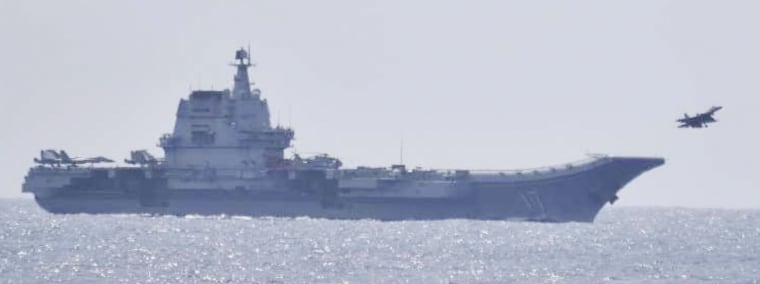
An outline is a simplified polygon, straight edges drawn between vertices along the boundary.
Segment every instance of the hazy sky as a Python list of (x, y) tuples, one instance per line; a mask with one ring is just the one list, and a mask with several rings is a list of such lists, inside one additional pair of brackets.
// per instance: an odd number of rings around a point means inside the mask
[[(619, 205), (723, 207), (760, 207), (760, 148), (760, 72), (759, 1), (309, 1), (0, 1), (0, 6), (0, 119), (4, 122), (0, 142), (0, 197), (20, 197), (23, 177), (41, 148), (60, 148), (78, 156), (102, 155), (123, 161), (131, 149), (147, 149), (160, 157), (164, 153), (156, 146), (159, 136), (172, 130), (177, 104), (193, 88), (231, 88), (234, 69), (228, 66), (238, 47), (251, 44), (256, 67), (251, 75), (270, 103), (273, 123), (289, 124), (297, 131), (295, 145), (299, 152), (327, 152), (342, 159), (347, 166), (365, 165), (378, 166), (399, 162), (399, 145), (403, 139), (404, 160), (410, 167), (507, 169), (559, 164), (584, 158), (586, 153), (666, 157), (666, 165), (641, 176), (621, 191)], [(714, 104), (726, 107), (715, 116), (720, 121), (706, 129), (677, 129), (674, 120), (684, 114), (704, 111)]]

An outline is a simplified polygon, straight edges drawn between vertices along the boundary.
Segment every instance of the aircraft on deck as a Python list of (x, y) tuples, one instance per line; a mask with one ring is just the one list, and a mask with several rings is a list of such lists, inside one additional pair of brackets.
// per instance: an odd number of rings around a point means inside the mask
[(682, 128), (697, 128), (708, 127), (708, 123), (712, 123), (717, 121), (712, 117), (717, 111), (722, 109), (722, 106), (712, 106), (707, 112), (698, 114), (694, 117), (690, 117), (685, 113), (683, 118), (676, 121), (682, 124), (677, 127)]
[(111, 163), (115, 161), (101, 156), (90, 158), (70, 158), (65, 151), (61, 150), (59, 154), (60, 159), (62, 164), (69, 164), (75, 166), (79, 164), (107, 163)]
[(34, 162), (35, 162), (42, 165), (59, 166), (61, 165), (61, 160), (59, 155), (57, 151), (50, 149), (46, 149), (48, 150), (41, 150), (40, 153), (40, 159), (34, 158)]
[(125, 159), (124, 161), (129, 164), (143, 166), (155, 166), (159, 164), (159, 160), (157, 159), (145, 150), (138, 150), (136, 151), (131, 151), (130, 155), (130, 159)]
[(47, 165), (56, 167), (60, 167), (62, 165), (72, 166), (76, 166), (82, 164), (109, 163), (114, 162), (113, 160), (101, 156), (90, 158), (73, 158), (69, 157), (67, 153), (63, 150), (59, 151), (49, 149), (40, 151), (40, 159), (35, 158), (34, 161), (35, 162), (42, 165)]

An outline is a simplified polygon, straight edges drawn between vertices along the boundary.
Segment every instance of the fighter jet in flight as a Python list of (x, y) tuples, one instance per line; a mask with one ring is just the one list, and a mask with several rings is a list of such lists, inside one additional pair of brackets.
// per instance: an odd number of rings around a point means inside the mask
[(677, 127), (682, 128), (697, 128), (708, 127), (708, 123), (712, 123), (717, 121), (712, 117), (716, 111), (723, 109), (721, 106), (714, 106), (707, 111), (708, 112), (698, 114), (694, 117), (690, 117), (685, 113), (683, 118), (676, 121), (682, 124)]

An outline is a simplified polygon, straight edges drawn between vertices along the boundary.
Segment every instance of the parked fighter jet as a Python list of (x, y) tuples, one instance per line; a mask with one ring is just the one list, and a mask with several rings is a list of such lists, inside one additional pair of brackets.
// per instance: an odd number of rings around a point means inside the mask
[(708, 127), (708, 123), (712, 123), (717, 121), (712, 117), (715, 112), (723, 108), (720, 106), (714, 106), (707, 111), (708, 112), (698, 114), (694, 117), (690, 117), (685, 113), (683, 118), (676, 121), (682, 124), (677, 127), (681, 128), (688, 128), (686, 127), (697, 128)]
[(59, 155), (56, 151), (51, 149), (46, 149), (48, 150), (41, 150), (40, 153), (40, 159), (34, 158), (34, 162), (35, 162), (42, 165), (59, 166), (60, 166), (61, 162), (60, 156)]
[(136, 151), (131, 151), (130, 156), (131, 159), (125, 159), (125, 163), (132, 164), (142, 166), (154, 166), (159, 163), (158, 159), (157, 159), (145, 150), (138, 150)]
[(84, 164), (91, 163), (89, 164), (100, 163), (110, 163), (115, 162), (112, 160), (101, 156), (90, 158), (86, 158), (82, 159), (78, 158), (70, 158), (66, 152), (62, 150), (61, 150), (59, 154), (60, 159), (61, 163), (70, 165), (75, 166), (79, 164)]

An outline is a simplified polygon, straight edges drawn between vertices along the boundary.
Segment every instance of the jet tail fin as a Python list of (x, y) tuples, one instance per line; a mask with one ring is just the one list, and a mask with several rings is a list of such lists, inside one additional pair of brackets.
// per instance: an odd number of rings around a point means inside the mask
[(62, 161), (66, 162), (70, 162), (71, 160), (71, 159), (67, 153), (63, 150), (60, 150), (59, 155)]

